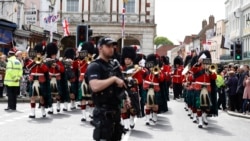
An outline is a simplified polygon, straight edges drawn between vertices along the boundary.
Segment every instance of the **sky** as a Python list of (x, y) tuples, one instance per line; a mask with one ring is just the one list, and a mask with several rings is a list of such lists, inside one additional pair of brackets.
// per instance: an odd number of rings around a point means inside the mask
[(175, 44), (179, 44), (179, 41), (183, 41), (186, 35), (198, 34), (200, 31), (202, 26), (202, 22), (204, 19), (208, 21), (209, 16), (212, 15), (215, 17), (215, 22), (220, 20), (225, 19), (225, 6), (224, 2), (227, 0), (155, 0), (155, 22), (157, 25), (157, 36), (162, 36), (166, 37)]

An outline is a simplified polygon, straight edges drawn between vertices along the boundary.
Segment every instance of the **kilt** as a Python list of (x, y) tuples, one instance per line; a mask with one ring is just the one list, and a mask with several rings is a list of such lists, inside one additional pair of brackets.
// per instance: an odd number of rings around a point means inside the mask
[[(44, 96), (43, 97), (47, 95), (47, 90), (46, 89), (47, 87), (45, 82), (41, 83), (40, 81), (39, 86), (40, 84), (39, 91), (40, 96)], [(29, 83), (29, 91), (30, 89), (29, 94), (30, 98), (32, 96), (38, 96), (38, 95), (34, 90), (32, 87), (34, 82), (35, 81), (33, 81)]]

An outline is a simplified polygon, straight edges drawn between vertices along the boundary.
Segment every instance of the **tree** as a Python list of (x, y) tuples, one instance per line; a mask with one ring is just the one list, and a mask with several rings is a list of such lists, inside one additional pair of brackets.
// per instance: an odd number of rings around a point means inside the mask
[(170, 41), (167, 37), (163, 37), (159, 36), (160, 37), (156, 37), (154, 40), (154, 43), (156, 46), (161, 45), (174, 45), (172, 41)]

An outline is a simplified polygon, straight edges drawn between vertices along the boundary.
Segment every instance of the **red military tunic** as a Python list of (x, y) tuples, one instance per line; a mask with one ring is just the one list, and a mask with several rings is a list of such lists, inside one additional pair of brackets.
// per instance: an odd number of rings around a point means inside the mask
[(78, 60), (77, 65), (78, 63), (78, 68), (77, 66), (79, 73), (79, 77), (78, 81), (81, 82), (85, 79), (84, 78), (88, 65), (86, 61), (84, 60)]
[(166, 75), (164, 75), (165, 77), (165, 81), (167, 82), (171, 80), (171, 66), (169, 65), (163, 65), (161, 69), (161, 72)]
[(149, 74), (145, 77), (145, 78), (143, 82), (143, 89), (147, 90), (151, 84), (152, 86), (153, 84), (154, 90), (155, 92), (159, 92), (160, 91), (160, 87), (159, 83), (164, 81), (164, 74), (162, 73), (157, 74), (159, 75), (155, 75), (151, 73)]
[(52, 77), (56, 77), (57, 80), (61, 80), (61, 72), (62, 74), (65, 70), (64, 66), (61, 61), (58, 61), (57, 59), (56, 63), (57, 67), (50, 67), (49, 69), (49, 73), (50, 79)]
[(180, 66), (177, 68), (176, 69), (172, 75), (172, 83), (175, 83), (182, 84), (183, 78), (182, 72), (183, 70), (183, 66)]
[(202, 72), (203, 70), (204, 72), (204, 67), (203, 69), (202, 65), (200, 66), (194, 67), (191, 69), (194, 75), (194, 84), (193, 86), (195, 90), (200, 90), (202, 88), (202, 84), (203, 85), (207, 86), (208, 91), (210, 91), (211, 90), (210, 83), (211, 80), (216, 80), (217, 77), (216, 73), (210, 73), (212, 74), (206, 73), (207, 72), (201, 74), (201, 75), (196, 76), (197, 74)]
[(24, 64), (27, 69), (30, 70), (29, 81), (32, 81), (37, 80), (42, 83), (45, 82), (46, 78), (45, 79), (44, 73), (48, 72), (48, 69), (47, 65), (46, 65), (43, 63), (39, 64), (35, 64), (35, 62), (33, 60), (29, 59), (29, 60), (24, 63), (26, 64)]

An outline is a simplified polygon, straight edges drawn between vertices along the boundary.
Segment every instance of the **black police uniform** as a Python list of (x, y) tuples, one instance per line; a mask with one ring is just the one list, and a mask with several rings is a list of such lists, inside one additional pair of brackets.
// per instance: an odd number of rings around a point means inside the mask
[[(105, 139), (108, 141), (117, 141), (121, 140), (122, 133), (123, 131), (123, 127), (120, 123), (120, 118), (121, 110), (120, 112), (121, 99), (119, 96), (120, 92), (121, 92), (119, 88), (114, 84), (108, 87), (102, 91), (96, 93), (92, 93), (93, 103), (94, 101), (95, 108), (93, 112), (93, 121), (92, 123), (95, 127), (93, 134), (93, 138), (98, 141), (101, 139)], [(114, 65), (115, 64), (111, 62), (107, 62), (101, 59), (98, 59), (94, 61), (88, 66), (86, 73), (86, 77), (85, 79), (87, 83), (91, 80), (95, 79), (102, 80), (103, 80), (115, 75)]]

